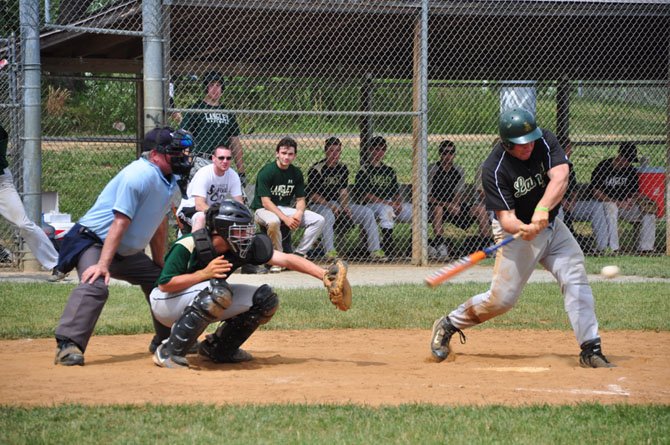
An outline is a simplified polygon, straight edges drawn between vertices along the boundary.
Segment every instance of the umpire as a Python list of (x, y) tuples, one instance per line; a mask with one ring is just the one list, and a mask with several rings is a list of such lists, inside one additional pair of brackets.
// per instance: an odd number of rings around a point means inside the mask
[[(108, 285), (111, 277), (141, 286), (147, 300), (152, 289), (161, 272), (167, 239), (167, 214), (170, 208), (170, 198), (177, 186), (175, 174), (187, 175), (190, 169), (190, 162), (186, 152), (194, 146), (192, 136), (183, 130), (176, 131), (167, 127), (153, 129), (145, 137), (142, 150), (150, 152), (147, 159), (141, 158), (128, 165), (107, 184), (93, 206), (65, 236), (59, 257), (58, 269), (66, 273), (76, 267), (81, 282), (71, 293), (55, 332), (57, 344), (55, 363), (66, 366), (84, 365), (84, 354), (98, 318), (109, 295)], [(152, 343), (156, 345), (169, 336), (170, 330), (154, 319), (156, 334)], [(147, 245), (151, 246), (153, 261), (143, 252)]]
[(472, 297), (448, 314), (435, 321), (432, 332), (431, 353), (438, 362), (446, 359), (450, 353), (449, 342), (453, 334), (458, 333), (463, 344), (466, 338), (461, 330), (477, 325), (508, 311), (516, 304), (524, 286), (538, 263), (551, 272), (559, 282), (564, 299), (564, 306), (581, 350), (579, 361), (583, 368), (607, 368), (614, 367), (602, 353), (592, 291), (586, 276), (583, 253), (572, 234), (560, 219), (556, 217), (568, 184), (569, 162), (555, 135), (549, 131), (538, 128), (534, 116), (524, 109), (512, 109), (501, 114), (499, 122), (500, 139), (482, 166), (482, 179), (487, 210), (495, 212), (495, 218), (492, 223), (493, 234), (497, 241), (511, 234), (521, 233), (521, 239), (507, 245), (497, 251), (491, 287), (487, 292)]

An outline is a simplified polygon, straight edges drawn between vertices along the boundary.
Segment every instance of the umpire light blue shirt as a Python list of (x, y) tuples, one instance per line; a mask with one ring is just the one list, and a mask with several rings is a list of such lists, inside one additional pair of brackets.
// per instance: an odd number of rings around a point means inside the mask
[(127, 166), (112, 179), (105, 187), (91, 209), (80, 219), (79, 223), (96, 233), (102, 240), (106, 239), (114, 217), (114, 212), (122, 213), (130, 218), (131, 222), (120, 243), (117, 253), (123, 256), (132, 255), (145, 249), (169, 210), (171, 196), (176, 186), (174, 175), (168, 180), (156, 165), (141, 157)]

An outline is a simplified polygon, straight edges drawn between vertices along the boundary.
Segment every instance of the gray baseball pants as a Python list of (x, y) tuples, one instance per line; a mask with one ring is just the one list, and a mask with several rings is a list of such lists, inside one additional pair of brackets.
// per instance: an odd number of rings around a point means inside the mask
[[(295, 250), (295, 253), (305, 256), (310, 249), (321, 234), (325, 222), (324, 217), (310, 210), (305, 210), (300, 226), (305, 229), (303, 236), (298, 246)], [(267, 229), (267, 234), (272, 241), (274, 249), (279, 251), (283, 251), (282, 244), (281, 225), (281, 221), (275, 213), (265, 209), (259, 209), (255, 211), (255, 222)], [(290, 207), (278, 206), (278, 209), (287, 216), (291, 216), (296, 213), (296, 209)]]
[[(352, 220), (356, 225), (360, 225), (367, 237), (368, 251), (372, 252), (380, 249), (380, 242), (378, 229), (374, 213), (371, 209), (362, 205), (350, 204)], [(324, 217), (325, 221), (322, 233), (322, 241), (325, 253), (334, 249), (334, 227), (336, 218), (329, 206), (320, 204), (309, 204), (312, 210)], [(338, 201), (329, 201), (329, 205), (333, 206), (341, 207)]]
[[(549, 227), (544, 230), (532, 241), (518, 240), (506, 245), (497, 251), (490, 290), (469, 299), (448, 315), (454, 327), (462, 329), (477, 325), (506, 312), (515, 305), (524, 287), (538, 263), (553, 274), (557, 280), (564, 298), (564, 307), (579, 345), (598, 336), (598, 325), (595, 314), (593, 294), (586, 275), (583, 252), (565, 224), (558, 217)], [(495, 239), (499, 241), (510, 234), (504, 232), (497, 221), (493, 221), (492, 226)]]
[[(97, 321), (109, 296), (109, 288), (104, 282), (104, 277), (99, 277), (94, 283), (90, 284), (81, 282), (71, 293), (55, 332), (56, 338), (62, 339), (66, 338), (71, 340), (85, 351)], [(161, 268), (155, 263), (145, 253), (141, 252), (130, 256), (115, 258), (109, 268), (112, 278), (123, 280), (141, 287), (147, 301), (149, 303), (149, 296), (161, 272)], [(82, 274), (88, 267), (97, 263), (100, 257), (102, 246), (94, 245), (84, 251), (78, 261), (77, 270), (80, 281)], [(153, 316), (155, 332), (162, 338), (168, 338), (171, 329), (159, 323)]]

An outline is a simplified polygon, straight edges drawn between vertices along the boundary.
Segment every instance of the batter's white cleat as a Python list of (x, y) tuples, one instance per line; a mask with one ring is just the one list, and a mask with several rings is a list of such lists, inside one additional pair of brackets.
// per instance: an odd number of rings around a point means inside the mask
[(461, 344), (465, 344), (466, 338), (461, 330), (453, 326), (450, 320), (447, 316), (443, 316), (435, 321), (432, 329), (431, 348), (431, 353), (436, 361), (440, 362), (446, 359), (450, 352), (449, 343), (453, 334), (458, 332), (460, 337)]

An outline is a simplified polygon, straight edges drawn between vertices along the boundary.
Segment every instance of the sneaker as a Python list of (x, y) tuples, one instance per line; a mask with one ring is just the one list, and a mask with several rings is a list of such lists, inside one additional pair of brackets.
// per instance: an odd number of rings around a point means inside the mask
[(379, 262), (387, 262), (388, 260), (384, 251), (380, 249), (370, 252), (369, 256), (372, 261)]
[(602, 354), (600, 339), (598, 338), (586, 342), (581, 345), (580, 362), (580, 366), (584, 368), (611, 368), (616, 367), (616, 365), (608, 361), (606, 357)]
[[(164, 342), (155, 335), (152, 339), (148, 348), (150, 353), (154, 354), (159, 346)], [(196, 354), (198, 353), (198, 342), (197, 342), (187, 351), (187, 355)]]
[(64, 280), (69, 274), (67, 273), (63, 273), (55, 268), (53, 269), (52, 270), (52, 275), (48, 277), (47, 281), (52, 282), (56, 282)]
[(248, 264), (246, 264), (242, 265), (241, 270), (240, 268), (242, 274), (267, 274), (268, 272), (266, 268), (262, 266), (255, 265), (246, 263)]
[(432, 354), (436, 361), (440, 362), (446, 359), (450, 352), (449, 343), (451, 338), (454, 333), (458, 332), (460, 336), (460, 340), (461, 344), (465, 344), (466, 338), (461, 330), (453, 326), (447, 315), (436, 320), (432, 329), (431, 350)]
[(216, 363), (239, 363), (253, 360), (253, 356), (248, 352), (240, 348), (229, 354), (222, 355), (220, 354), (214, 354), (211, 348), (213, 347), (213, 342), (205, 341), (199, 345), (199, 354), (210, 359), (212, 361)]
[(450, 258), (449, 253), (448, 247), (444, 244), (440, 244), (437, 248), (438, 253), (440, 262), (441, 261), (445, 261), (449, 259)]
[(153, 361), (157, 366), (172, 369), (188, 369), (189, 365), (188, 360), (184, 357), (169, 354), (169, 353), (165, 347), (165, 342), (164, 344), (159, 345), (155, 352), (153, 356)]
[(269, 272), (272, 273), (280, 273), (283, 269), (282, 267), (277, 265), (274, 265), (270, 267)]
[(83, 353), (80, 348), (73, 343), (74, 342), (67, 341), (58, 346), (56, 351), (56, 355), (54, 363), (57, 365), (70, 366), (76, 366), (74, 365), (83, 366), (84, 364), (84, 357)]
[(339, 254), (338, 254), (337, 250), (333, 249), (325, 253), (324, 258), (327, 260), (334, 260), (334, 259), (338, 258)]

